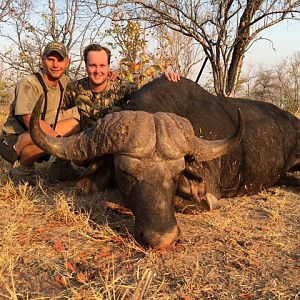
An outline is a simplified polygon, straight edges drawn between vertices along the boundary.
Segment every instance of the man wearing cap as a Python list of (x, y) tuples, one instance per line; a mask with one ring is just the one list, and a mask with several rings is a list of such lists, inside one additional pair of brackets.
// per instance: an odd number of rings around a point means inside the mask
[[(62, 109), (69, 109), (77, 106), (80, 117), (80, 125), (82, 131), (93, 126), (97, 121), (109, 113), (119, 111), (123, 109), (133, 93), (138, 89), (136, 84), (118, 77), (116, 72), (112, 76), (110, 68), (111, 50), (98, 44), (90, 44), (84, 49), (83, 56), (85, 64), (87, 76), (81, 79), (73, 81), (68, 84), (62, 106)], [(181, 79), (180, 78), (179, 74), (169, 71), (165, 71), (164, 74), (169, 81), (176, 82)], [(77, 162), (75, 163), (82, 166), (88, 165), (90, 161)], [(106, 168), (106, 159), (103, 157), (103, 168)], [(77, 184), (77, 187), (81, 186), (80, 180)]]
[[(70, 82), (67, 87), (62, 106), (63, 109), (68, 109), (76, 106), (80, 115), (80, 121), (81, 131), (94, 125), (97, 120), (103, 117), (108, 113), (122, 110), (131, 96), (138, 88), (136, 84), (117, 77), (115, 72), (113, 80), (112, 77), (110, 68), (111, 52), (109, 49), (98, 44), (89, 44), (84, 50), (83, 54), (87, 76), (79, 80)], [(176, 82), (181, 79), (178, 73), (165, 70), (164, 75), (169, 81)]]
[[(23, 77), (17, 84), (15, 90), (15, 95), (9, 115), (2, 129), (2, 135), (0, 141), (0, 155), (6, 160), (12, 163), (13, 167), (9, 174), (12, 180), (31, 183), (35, 181), (35, 173), (34, 162), (42, 160), (47, 157), (45, 153), (32, 142), (30, 135), (28, 131), (30, 117), (35, 104), (41, 95), (45, 95), (44, 107), (42, 113), (41, 127), (49, 136), (68, 136), (79, 131), (80, 127), (78, 117), (72, 117), (66, 118), (60, 113), (60, 105), (64, 96), (64, 92), (69, 80), (65, 73), (69, 65), (69, 59), (67, 49), (63, 44), (56, 42), (51, 42), (45, 46), (41, 59), (42, 63), (42, 68), (40, 72)], [(60, 175), (57, 179), (64, 179), (74, 172), (70, 162), (62, 161), (55, 161), (50, 168), (50, 172)], [(63, 172), (57, 170), (57, 168), (63, 168)]]

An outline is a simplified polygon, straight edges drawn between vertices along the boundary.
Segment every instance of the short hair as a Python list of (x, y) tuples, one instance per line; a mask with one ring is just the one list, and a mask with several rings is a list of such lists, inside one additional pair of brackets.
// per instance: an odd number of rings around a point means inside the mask
[(85, 48), (83, 53), (84, 57), (84, 60), (86, 64), (87, 62), (87, 58), (88, 52), (93, 51), (105, 51), (107, 55), (108, 59), (108, 64), (110, 64), (111, 52), (109, 49), (98, 44), (91, 44), (89, 45)]

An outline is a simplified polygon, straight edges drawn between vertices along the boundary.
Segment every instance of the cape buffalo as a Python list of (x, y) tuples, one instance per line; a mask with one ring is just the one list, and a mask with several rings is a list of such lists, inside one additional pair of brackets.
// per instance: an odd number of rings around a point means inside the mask
[[(178, 207), (193, 204), (196, 208), (205, 201), (211, 209), (216, 208), (219, 197), (230, 197), (245, 194), (257, 193), (261, 188), (271, 186), (288, 171), (300, 170), (300, 148), (299, 141), (300, 121), (292, 115), (270, 104), (244, 99), (223, 98), (212, 95), (190, 80), (182, 78), (178, 83), (171, 83), (160, 77), (141, 88), (130, 100), (125, 111), (110, 114), (98, 121), (96, 126), (74, 136), (62, 139), (48, 137), (39, 128), (39, 114), (42, 103), (40, 99), (34, 110), (30, 124), (30, 128), (33, 141), (48, 153), (64, 159), (77, 160), (95, 160), (86, 173), (96, 181), (103, 171), (97, 169), (97, 159), (106, 154), (113, 158), (114, 174), (118, 187), (126, 199), (126, 204), (135, 215), (135, 238), (141, 243), (157, 248), (164, 248), (174, 243), (180, 234), (174, 213), (174, 201)], [(237, 121), (237, 112), (241, 109), (245, 126)], [(235, 130), (235, 134), (228, 138)]]

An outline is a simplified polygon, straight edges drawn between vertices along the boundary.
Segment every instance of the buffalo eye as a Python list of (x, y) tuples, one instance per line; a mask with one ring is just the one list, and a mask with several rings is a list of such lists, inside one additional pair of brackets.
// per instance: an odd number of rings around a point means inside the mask
[(188, 154), (186, 155), (185, 156), (185, 161), (189, 163), (193, 162), (195, 160), (194, 156)]

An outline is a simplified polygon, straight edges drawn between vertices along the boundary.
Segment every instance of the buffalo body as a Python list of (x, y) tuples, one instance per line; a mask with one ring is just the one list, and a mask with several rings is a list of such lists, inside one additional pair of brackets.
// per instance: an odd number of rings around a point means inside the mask
[[(300, 121), (294, 116), (270, 104), (244, 99), (221, 98), (212, 95), (193, 82), (183, 78), (177, 83), (168, 82), (165, 78), (159, 78), (146, 85), (133, 95), (124, 111), (110, 114), (97, 122), (96, 126), (77, 135), (62, 139), (46, 136), (39, 127), (39, 118), (42, 105), (42, 98), (37, 104), (33, 112), (30, 124), (30, 130), (33, 141), (48, 153), (64, 159), (77, 161), (84, 160), (92, 161), (84, 177), (77, 185), (86, 192), (105, 188), (110, 178), (114, 178), (125, 199), (125, 205), (131, 209), (135, 216), (135, 236), (138, 241), (156, 248), (164, 248), (174, 243), (178, 238), (180, 231), (177, 224), (174, 212), (176, 207), (182, 210), (206, 206), (210, 209), (218, 208), (218, 198), (257, 193), (261, 189), (272, 185), (289, 171), (300, 170), (300, 150), (299, 141)], [(243, 121), (237, 116), (240, 109)], [(109, 172), (106, 168), (114, 170)]]
[(274, 185), (280, 177), (285, 176), (287, 171), (295, 171), (300, 169), (300, 120), (293, 115), (269, 103), (245, 99), (218, 97), (211, 94), (192, 81), (183, 78), (178, 82), (174, 84), (165, 79), (158, 79), (141, 88), (132, 98), (128, 104), (126, 109), (135, 110), (142, 110), (153, 113), (158, 111), (165, 112), (171, 112), (188, 119), (191, 123), (197, 136), (211, 140), (224, 138), (232, 133), (237, 125), (237, 110), (241, 109), (245, 127), (245, 131), (241, 143), (232, 151), (220, 158), (207, 162), (197, 162), (197, 158), (193, 161), (186, 164), (203, 179), (208, 190), (218, 197), (230, 197), (247, 194), (248, 195), (257, 193), (262, 189)]

